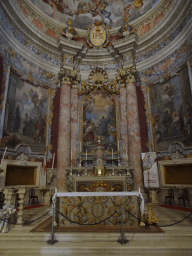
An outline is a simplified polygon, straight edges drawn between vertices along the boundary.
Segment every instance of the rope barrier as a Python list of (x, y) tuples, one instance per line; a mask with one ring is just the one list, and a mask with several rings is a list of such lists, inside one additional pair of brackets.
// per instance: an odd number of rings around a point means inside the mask
[(92, 224), (83, 224), (75, 222), (71, 220), (67, 217), (63, 215), (63, 214), (58, 211), (58, 213), (68, 220), (69, 221), (76, 224), (81, 225), (97, 225), (107, 220), (117, 213), (117, 211), (116, 211), (111, 215), (105, 219), (99, 222)]
[(192, 213), (191, 213), (183, 219), (175, 223), (169, 225), (161, 226), (157, 226), (160, 227), (166, 227), (175, 225), (183, 221), (188, 218), (192, 215)]
[[(175, 225), (182, 222), (183, 221), (188, 218), (192, 215), (192, 213), (190, 213), (190, 214), (181, 220), (172, 224), (161, 226), (156, 225), (156, 226), (161, 227), (166, 227)], [(142, 219), (140, 219), (136, 217), (128, 211), (127, 210), (123, 208), (123, 209), (135, 218), (140, 221)], [(148, 223), (146, 221), (142, 221), (146, 224)]]
[[(50, 210), (49, 212), (48, 212), (36, 219), (32, 221), (30, 221), (26, 223), (26, 222), (21, 224), (13, 223), (9, 222), (9, 224), (18, 225), (27, 225), (32, 223), (47, 215), (47, 214), (51, 212)], [(7, 222), (9, 221), (5, 218), (6, 219), (1, 219), (1, 221)]]
[(133, 217), (138, 220), (140, 221), (142, 220), (138, 218), (131, 213), (125, 209), (123, 207), (123, 209)]

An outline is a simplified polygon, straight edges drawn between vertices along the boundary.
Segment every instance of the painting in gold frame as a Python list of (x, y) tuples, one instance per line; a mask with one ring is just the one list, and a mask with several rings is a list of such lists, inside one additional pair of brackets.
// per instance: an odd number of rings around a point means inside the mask
[(88, 94), (84, 96), (82, 100), (83, 115), (82, 130), (82, 146), (81, 150), (84, 154), (87, 150), (87, 154), (92, 153), (98, 143), (98, 139), (100, 139), (103, 146), (110, 152), (117, 151), (117, 126), (116, 103), (116, 96), (111, 94), (104, 90), (95, 90)]

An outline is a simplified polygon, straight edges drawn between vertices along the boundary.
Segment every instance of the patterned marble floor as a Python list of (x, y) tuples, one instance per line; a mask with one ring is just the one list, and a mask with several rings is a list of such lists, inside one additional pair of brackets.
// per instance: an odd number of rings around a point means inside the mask
[[(50, 233), (46, 232), (28, 232), (33, 228), (47, 218), (50, 214), (50, 213), (41, 219), (28, 225), (22, 227), (18, 226), (11, 226), (11, 229), (9, 233), (0, 233), (0, 255), (26, 256), (37, 255), (52, 255), (56, 256), (63, 255), (71, 256), (90, 255), (103, 255), (107, 256), (112, 255), (135, 255), (139, 256), (146, 255), (151, 255), (155, 256), (160, 255), (166, 256), (179, 255), (192, 255), (192, 215), (187, 219), (176, 225), (162, 228), (165, 233), (140, 234), (142, 233), (124, 233), (129, 241), (126, 245), (122, 245), (117, 242), (121, 234), (116, 233), (64, 233), (60, 232), (55, 234), (55, 238), (59, 242), (51, 246), (47, 242), (50, 238)], [(158, 216), (160, 221), (159, 225), (162, 226), (168, 225), (181, 220), (191, 213), (178, 210), (170, 209), (158, 206), (154, 206), (153, 209), (154, 213)], [(33, 220), (40, 217), (52, 208), (48, 206), (37, 208), (23, 211), (25, 220)]]

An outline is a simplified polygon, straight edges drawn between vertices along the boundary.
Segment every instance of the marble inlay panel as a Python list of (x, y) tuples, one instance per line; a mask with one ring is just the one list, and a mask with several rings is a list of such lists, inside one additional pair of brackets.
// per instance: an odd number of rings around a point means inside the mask
[(71, 140), (72, 158), (72, 166), (76, 166), (77, 150), (77, 131), (78, 113), (78, 108), (77, 110), (78, 102), (78, 93), (77, 88), (72, 88), (71, 93)]
[(71, 86), (68, 84), (62, 84), (61, 88), (60, 105), (59, 129), (58, 136), (58, 149), (57, 154), (58, 158), (58, 162), (57, 183), (57, 187), (59, 191), (67, 191), (66, 178), (66, 174), (65, 167), (70, 166), (71, 158)]
[(127, 159), (126, 158), (126, 149), (128, 152), (128, 135), (127, 137), (128, 132), (127, 127), (127, 111), (126, 94), (126, 88), (121, 88), (120, 91), (120, 103), (121, 119), (121, 131), (122, 147), (122, 151), (124, 163)]
[(138, 108), (137, 101), (136, 88), (136, 84), (134, 83), (128, 83), (127, 86), (127, 110), (128, 126), (128, 130), (129, 150), (129, 158), (130, 164), (135, 168), (133, 178), (134, 189), (142, 188), (143, 186), (142, 176), (141, 161), (141, 151), (142, 153), (141, 144), (140, 130), (139, 121)]

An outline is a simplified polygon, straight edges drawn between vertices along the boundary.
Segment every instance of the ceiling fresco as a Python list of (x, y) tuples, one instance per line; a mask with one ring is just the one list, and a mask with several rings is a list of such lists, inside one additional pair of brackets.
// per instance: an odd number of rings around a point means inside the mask
[(106, 25), (110, 28), (118, 27), (122, 25), (124, 18), (127, 18), (129, 22), (139, 17), (144, 14), (157, 4), (161, 0), (82, 0), (30, 0), (34, 5), (46, 14), (51, 17), (62, 23), (66, 24), (70, 18), (73, 22), (74, 27), (82, 29), (86, 29), (97, 21), (101, 21), (102, 23)]

